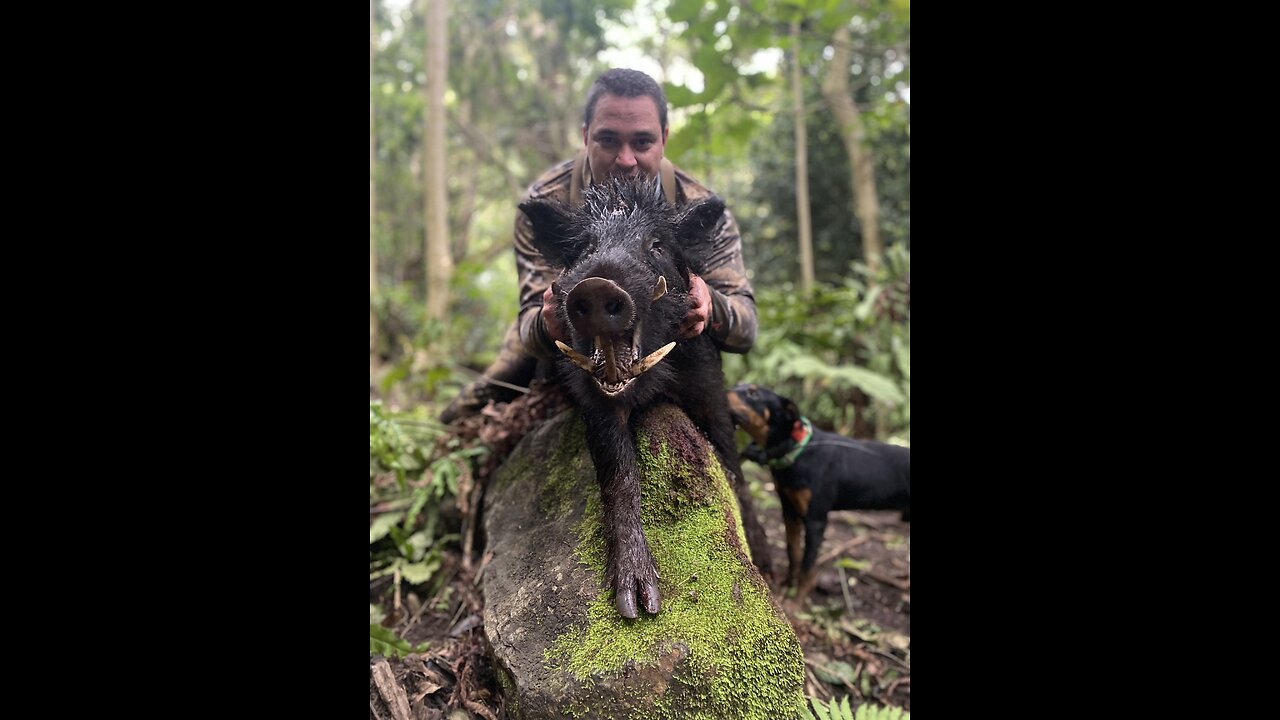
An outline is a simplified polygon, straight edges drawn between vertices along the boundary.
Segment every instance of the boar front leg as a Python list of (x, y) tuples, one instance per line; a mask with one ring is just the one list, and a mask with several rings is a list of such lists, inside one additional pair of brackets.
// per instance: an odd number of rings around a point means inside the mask
[(622, 617), (637, 618), (637, 595), (642, 607), (650, 614), (659, 613), (660, 599), (656, 567), (642, 530), (640, 517), (641, 495), (634, 442), (628, 423), (629, 410), (618, 408), (584, 412), (587, 444), (593, 460), (602, 495), (603, 513), (602, 522), (606, 548), (606, 582), (615, 592), (615, 604)]

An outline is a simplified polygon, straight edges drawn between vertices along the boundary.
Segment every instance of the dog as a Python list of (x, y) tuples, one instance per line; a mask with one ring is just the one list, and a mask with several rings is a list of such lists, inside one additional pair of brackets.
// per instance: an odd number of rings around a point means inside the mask
[(739, 384), (726, 393), (734, 422), (753, 439), (741, 456), (771, 468), (783, 509), (789, 564), (786, 586), (795, 588), (798, 600), (807, 596), (816, 582), (815, 561), (827, 523), (827, 514), (833, 510), (901, 510), (903, 521), (910, 521), (910, 448), (874, 441), (852, 439), (813, 427), (792, 401), (756, 384)]

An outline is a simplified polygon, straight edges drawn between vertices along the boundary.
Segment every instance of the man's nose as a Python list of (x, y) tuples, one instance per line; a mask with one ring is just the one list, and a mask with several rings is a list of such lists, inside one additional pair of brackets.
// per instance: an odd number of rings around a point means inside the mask
[(624, 145), (617, 157), (616, 164), (624, 168), (629, 168), (633, 167), (637, 164), (635, 156), (629, 145)]

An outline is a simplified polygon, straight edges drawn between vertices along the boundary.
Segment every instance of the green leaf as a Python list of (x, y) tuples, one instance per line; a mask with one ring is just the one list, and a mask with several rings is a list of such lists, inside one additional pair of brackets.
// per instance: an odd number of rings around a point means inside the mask
[(815, 714), (819, 720), (831, 720), (829, 711), (822, 701), (816, 698), (811, 698), (813, 709)]
[(871, 313), (877, 300), (884, 290), (883, 286), (877, 285), (868, 292), (865, 298), (857, 307), (854, 311), (855, 318), (861, 321), (867, 320)]
[(413, 585), (425, 584), (440, 567), (440, 562), (437, 558), (436, 560), (426, 561), (418, 563), (404, 563), (401, 567), (401, 576), (404, 581)]
[(840, 717), (846, 720), (853, 720), (853, 716), (849, 701), (849, 696), (847, 695), (840, 700)]
[(910, 720), (910, 713), (904, 711), (900, 708), (895, 706), (880, 706), (868, 704), (859, 705), (856, 715), (853, 716), (854, 720)]
[(370, 602), (370, 625), (379, 625), (385, 618), (385, 614), (381, 607)]
[(816, 665), (813, 667), (814, 673), (821, 681), (835, 685), (852, 684), (854, 679), (854, 668), (849, 664), (845, 662), (837, 660), (833, 660), (825, 665), (820, 666)]
[(696, 104), (699, 102), (697, 93), (682, 85), (675, 85), (669, 82), (664, 84), (664, 91), (670, 105), (674, 108), (685, 107)]
[(371, 623), (370, 628), (370, 654), (378, 654), (390, 657), (412, 653), (421, 653), (428, 649), (430, 643), (423, 643), (414, 648), (408, 642), (398, 636), (393, 630)]
[(870, 567), (870, 561), (862, 560), (857, 560), (846, 557), (842, 557), (834, 563), (836, 566), (851, 570), (865, 570)]
[(719, 96), (726, 85), (737, 77), (737, 71), (733, 66), (726, 63), (722, 54), (710, 43), (705, 43), (695, 52), (693, 60), (695, 65), (702, 73), (704, 77), (705, 87), (703, 92), (698, 98), (703, 102), (709, 102), (715, 100)]
[(396, 525), (404, 518), (404, 512), (389, 512), (378, 516), (371, 524), (370, 529), (370, 544), (375, 543), (383, 537), (387, 535), (391, 528)]
[(691, 22), (697, 19), (703, 6), (703, 0), (672, 0), (667, 10), (668, 18), (673, 22)]
[(783, 375), (801, 379), (816, 378), (825, 380), (839, 387), (856, 386), (874, 398), (894, 405), (905, 402), (906, 398), (891, 378), (859, 366), (849, 365), (832, 366), (812, 355), (804, 354), (783, 362), (778, 371)]
[(817, 19), (817, 26), (819, 31), (825, 36), (829, 36), (833, 33), (841, 26), (851, 21), (851, 13), (847, 10), (842, 12), (829, 7), (827, 11), (822, 13)]
[[(426, 529), (412, 534), (403, 544), (402, 548), (402, 553), (412, 561), (421, 561), (424, 557), (428, 548), (431, 544), (431, 540)], [(405, 550), (409, 552), (403, 552)]]
[(910, 375), (910, 345), (895, 335), (891, 341), (894, 353), (900, 370), (905, 378), (909, 381)]
[(430, 493), (429, 488), (416, 488), (413, 495), (413, 501), (405, 517), (404, 531), (408, 532), (413, 529), (413, 525), (422, 509), (426, 504), (429, 498)]

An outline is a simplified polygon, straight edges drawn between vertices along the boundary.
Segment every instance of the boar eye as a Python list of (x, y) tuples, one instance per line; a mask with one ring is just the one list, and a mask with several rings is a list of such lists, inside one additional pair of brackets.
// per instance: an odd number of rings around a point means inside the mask
[(663, 246), (660, 240), (655, 240), (652, 244), (650, 248), (650, 254), (657, 256), (661, 255), (664, 251)]

